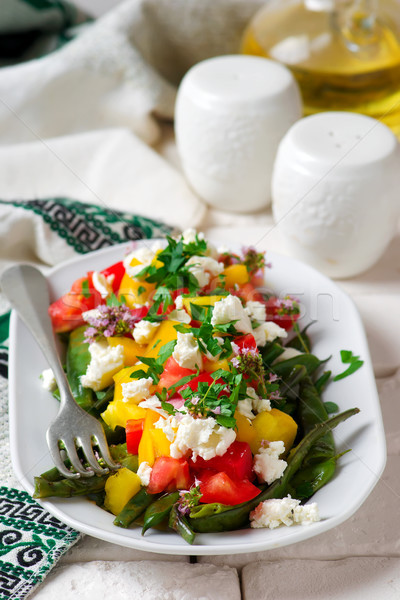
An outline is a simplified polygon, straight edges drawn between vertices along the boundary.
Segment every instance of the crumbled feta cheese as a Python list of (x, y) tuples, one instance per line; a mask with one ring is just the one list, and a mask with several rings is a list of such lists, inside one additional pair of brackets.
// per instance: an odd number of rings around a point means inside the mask
[(149, 378), (145, 378), (135, 379), (129, 382), (121, 384), (123, 401), (126, 402), (138, 403), (143, 400), (147, 398), (151, 395), (150, 389), (153, 384), (153, 380), (150, 376)]
[(202, 368), (202, 357), (196, 340), (192, 333), (183, 333), (177, 332), (177, 341), (172, 355), (178, 364), (183, 368), (191, 369)]
[(318, 522), (320, 519), (318, 507), (317, 503), (313, 503), (304, 505), (299, 504), (294, 510), (294, 523), (305, 525), (308, 525), (314, 522)]
[[(203, 353), (209, 361), (214, 362), (218, 361), (222, 350), (214, 356), (211, 353), (207, 348), (205, 353)], [(224, 342), (223, 338), (214, 335), (214, 339), (218, 342), (218, 344), (220, 347), (220, 349)]]
[(196, 233), (198, 232), (193, 228), (189, 228), (184, 231), (182, 235), (183, 243), (186, 244), (196, 242), (196, 234), (199, 241), (204, 240), (204, 233), (200, 232)]
[(238, 401), (237, 408), (238, 412), (251, 420), (255, 419), (255, 415), (252, 411), (253, 406), (252, 405), (252, 401), (249, 397), (245, 399), (241, 400)]
[(247, 313), (251, 320), (257, 321), (259, 323), (265, 322), (266, 318), (266, 308), (264, 304), (258, 301), (249, 301), (246, 303), (245, 312)]
[(250, 332), (254, 335), (258, 347), (259, 346), (265, 346), (266, 343), (272, 341), (277, 337), (286, 338), (288, 333), (282, 328), (278, 325), (272, 321), (267, 321), (262, 323)]
[(163, 409), (162, 410), (161, 402), (157, 396), (153, 395), (141, 401), (138, 406), (142, 408), (148, 408), (159, 414), (164, 418), (168, 417), (168, 413)]
[(105, 299), (113, 293), (112, 281), (113, 281), (115, 275), (110, 275), (109, 278), (105, 277), (101, 272), (94, 271), (92, 275), (92, 280), (94, 288), (98, 291), (103, 299)]
[(317, 504), (313, 503), (308, 505), (301, 506), (299, 500), (293, 499), (289, 495), (282, 499), (271, 499), (260, 503), (250, 514), (251, 528), (260, 528), (267, 527), (271, 529), (278, 527), (283, 524), (287, 526), (291, 526), (295, 523), (307, 525), (320, 520)]
[(270, 400), (266, 399), (262, 399), (256, 392), (254, 388), (250, 387), (247, 387), (246, 394), (251, 399), (252, 405), (252, 410), (257, 414), (263, 412), (270, 411), (271, 407)]
[(183, 297), (182, 295), (178, 295), (175, 299), (175, 306), (177, 310), (179, 310), (183, 309)]
[(190, 415), (184, 415), (180, 421), (176, 421), (177, 429), (176, 436), (170, 448), (170, 453), (173, 458), (180, 458), (186, 455), (190, 450), (193, 452), (192, 457), (195, 462), (198, 455), (206, 461), (216, 456), (222, 456), (237, 437), (235, 431), (219, 425), (213, 417), (201, 418), (194, 418)]
[(148, 486), (150, 482), (150, 478), (152, 470), (152, 468), (147, 461), (143, 461), (139, 466), (137, 472), (137, 476), (138, 474), (142, 486)]
[[(163, 247), (161, 242), (155, 242), (151, 247), (143, 245), (135, 249), (131, 252), (124, 258), (123, 262), (126, 272), (129, 276), (133, 278), (142, 270), (146, 267), (151, 265), (151, 264), (159, 250)], [(140, 264), (131, 265), (132, 260), (134, 259), (140, 263)]]
[(302, 354), (304, 354), (295, 348), (287, 347), (281, 355), (274, 360), (273, 364), (275, 364), (293, 358)]
[(181, 309), (180, 310), (176, 309), (170, 312), (167, 318), (170, 320), (177, 321), (183, 323), (189, 324), (191, 322), (191, 318), (189, 314), (185, 310)]
[(52, 392), (56, 389), (57, 385), (54, 375), (53, 370), (49, 368), (50, 369), (46, 369), (41, 373), (42, 385), (43, 388), (50, 392)]
[(175, 437), (177, 429), (177, 422), (174, 416), (169, 416), (166, 418), (161, 418), (155, 423), (154, 427), (157, 429), (161, 429), (165, 434), (168, 440), (168, 441), (172, 442)]
[(149, 343), (155, 332), (155, 331), (159, 326), (159, 322), (152, 322), (145, 320), (140, 320), (135, 326), (132, 334), (135, 341), (139, 344), (144, 345)]
[(278, 457), (285, 451), (284, 443), (280, 441), (277, 442), (270, 442), (268, 447), (260, 448), (259, 453), (255, 455), (253, 464), (254, 470), (257, 474), (260, 481), (267, 482), (269, 486), (274, 481), (280, 478), (287, 466), (287, 462)]
[(207, 256), (193, 256), (187, 261), (186, 265), (197, 281), (200, 287), (202, 288), (209, 284), (211, 277), (214, 277), (220, 274), (224, 269), (224, 264), (219, 262), (212, 258)]
[(98, 391), (109, 384), (107, 380), (114, 374), (124, 366), (124, 349), (122, 345), (113, 346), (109, 346), (106, 340), (92, 342), (89, 346), (89, 351), (91, 355), (91, 361), (88, 366), (85, 374), (81, 376), (81, 382), (83, 386)]
[(252, 327), (250, 319), (244, 310), (240, 300), (237, 296), (230, 295), (215, 303), (211, 320), (213, 326), (227, 323), (231, 321), (237, 321), (234, 326), (236, 330), (245, 333), (254, 333)]

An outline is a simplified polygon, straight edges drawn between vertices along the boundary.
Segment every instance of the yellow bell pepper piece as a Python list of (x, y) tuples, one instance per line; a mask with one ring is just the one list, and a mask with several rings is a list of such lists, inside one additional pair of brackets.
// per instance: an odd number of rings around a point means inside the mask
[(229, 363), (227, 359), (220, 359), (222, 360), (212, 361), (206, 361), (204, 365), (204, 370), (207, 372), (211, 373), (220, 369), (227, 371), (229, 371)]
[(251, 446), (253, 446), (257, 436), (257, 432), (253, 426), (251, 420), (237, 411), (235, 413), (237, 435), (235, 440), (242, 442), (247, 442)]
[[(146, 303), (150, 295), (155, 290), (155, 285), (136, 279), (131, 278), (127, 273), (125, 273), (121, 282), (118, 294), (118, 298), (121, 302), (123, 296), (125, 303), (129, 308), (134, 308), (138, 304), (142, 305)], [(139, 288), (144, 288), (144, 292), (142, 289), (139, 295)], [(140, 264), (138, 260), (135, 264)], [(135, 260), (137, 259), (133, 259), (132, 264)]]
[(118, 345), (122, 345), (124, 350), (124, 365), (127, 366), (134, 365), (137, 361), (137, 355), (142, 356), (146, 350), (146, 346), (140, 345), (131, 338), (120, 336), (107, 337), (107, 341), (110, 346), (114, 347)]
[(162, 321), (159, 327), (156, 331), (154, 338), (148, 343), (147, 349), (143, 356), (150, 358), (156, 358), (158, 355), (161, 348), (167, 343), (173, 340), (177, 340), (177, 332), (174, 326), (177, 325), (182, 325), (187, 328), (189, 328), (189, 325), (183, 324), (176, 321), (166, 320)]
[(256, 454), (261, 446), (262, 440), (273, 441), (283, 441), (285, 446), (285, 454), (289, 451), (292, 446), (297, 433), (297, 425), (293, 418), (288, 414), (274, 408), (269, 411), (259, 413), (252, 422), (252, 426), (256, 432), (255, 439), (249, 442), (253, 454)]
[(166, 436), (166, 434), (160, 429), (151, 428), (150, 431), (152, 439), (153, 446), (155, 458), (162, 456), (170, 456), (170, 449), (171, 443)]
[(148, 368), (146, 365), (138, 364), (132, 367), (126, 367), (117, 372), (114, 376), (115, 387), (114, 392), (114, 397), (113, 401), (109, 403), (107, 408), (101, 415), (104, 421), (113, 429), (117, 426), (126, 427), (126, 421), (129, 419), (140, 419), (145, 417), (146, 410), (133, 403), (123, 401), (122, 387), (122, 383), (132, 382), (131, 373), (142, 369), (146, 372)]
[(139, 475), (124, 467), (118, 470), (115, 474), (108, 477), (105, 486), (105, 494), (106, 492), (104, 503), (105, 508), (117, 516), (122, 510), (126, 504), (141, 488), (141, 483)]
[(100, 415), (110, 428), (114, 430), (116, 426), (126, 427), (127, 420), (132, 419), (143, 419), (146, 415), (146, 409), (138, 406), (137, 404), (126, 402), (119, 400), (114, 400), (109, 403), (106, 410)]
[(232, 288), (235, 284), (239, 285), (243, 285), (249, 282), (249, 275), (246, 266), (242, 264), (234, 264), (236, 265), (231, 265), (225, 268), (222, 274), (225, 275), (225, 288)]
[(162, 430), (154, 427), (155, 423), (161, 418), (158, 413), (149, 409), (146, 409), (146, 415), (143, 429), (143, 433), (139, 444), (138, 453), (138, 461), (139, 465), (145, 461), (152, 467), (156, 458), (160, 456), (170, 456), (170, 443)]
[(113, 401), (123, 401), (122, 383), (127, 383), (132, 381), (131, 374), (138, 370), (142, 370), (147, 372), (149, 366), (139, 363), (131, 367), (126, 367), (122, 369), (115, 374), (113, 379), (115, 384), (114, 393), (114, 397)]
[(182, 303), (184, 308), (185, 308), (189, 315), (191, 315), (190, 304), (195, 304), (201, 306), (214, 306), (215, 303), (223, 299), (225, 297), (216, 295), (210, 296), (202, 296), (186, 297), (182, 299)]

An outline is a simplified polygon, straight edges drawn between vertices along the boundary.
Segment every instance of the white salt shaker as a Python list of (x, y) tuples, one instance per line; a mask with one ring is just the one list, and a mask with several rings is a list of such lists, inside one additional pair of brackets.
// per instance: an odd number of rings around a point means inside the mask
[(178, 91), (175, 113), (175, 129), (177, 146), (186, 178), (196, 193), (212, 206), (224, 210), (238, 212), (254, 211), (266, 206), (270, 201), (270, 187), (273, 163), (280, 140), (292, 124), (301, 117), (301, 100), (297, 85), (291, 73), (286, 67), (264, 58), (240, 55), (228, 55), (206, 60), (193, 66), (185, 76)]
[(381, 257), (395, 232), (400, 204), (400, 148), (398, 140), (388, 127), (374, 119), (358, 114), (342, 112), (330, 112), (313, 115), (298, 121), (288, 132), (279, 146), (272, 180), (273, 214), (288, 247), (295, 256), (311, 264), (331, 277), (344, 278), (356, 275), (368, 269)]

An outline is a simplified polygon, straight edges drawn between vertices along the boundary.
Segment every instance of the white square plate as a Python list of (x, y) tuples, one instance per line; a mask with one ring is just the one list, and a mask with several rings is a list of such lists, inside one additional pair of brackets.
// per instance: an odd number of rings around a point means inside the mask
[[(385, 439), (379, 402), (367, 342), (358, 312), (349, 297), (333, 282), (310, 267), (297, 261), (270, 252), (267, 257), (273, 264), (266, 274), (266, 285), (278, 295), (290, 294), (300, 299), (302, 310), (300, 325), (316, 320), (310, 331), (314, 352), (320, 358), (332, 357), (326, 365), (335, 374), (345, 369), (340, 360), (340, 349), (351, 350), (365, 361), (363, 367), (351, 376), (337, 382), (330, 383), (324, 394), (324, 400), (336, 402), (342, 411), (357, 406), (361, 412), (336, 428), (334, 434), (338, 452), (353, 449), (341, 459), (334, 479), (311, 499), (318, 503), (321, 521), (308, 526), (281, 527), (276, 529), (250, 529), (214, 534), (197, 534), (194, 546), (189, 546), (176, 533), (151, 530), (142, 537), (140, 528), (122, 529), (113, 526), (113, 516), (84, 499), (51, 499), (39, 502), (51, 513), (67, 524), (89, 535), (128, 547), (155, 552), (185, 555), (228, 554), (260, 551), (295, 543), (324, 532), (343, 522), (357, 510), (373, 489), (384, 469), (386, 457)], [(39, 374), (48, 367), (34, 340), (14, 312), (11, 320), (10, 343), (10, 438), (13, 466), (19, 480), (29, 493), (33, 493), (33, 478), (52, 466), (46, 443), (45, 433), (58, 408), (58, 402), (40, 386)], [(78, 257), (53, 269), (48, 277), (53, 301), (68, 290), (73, 281), (90, 270), (100, 270), (120, 260), (126, 246), (116, 246)]]

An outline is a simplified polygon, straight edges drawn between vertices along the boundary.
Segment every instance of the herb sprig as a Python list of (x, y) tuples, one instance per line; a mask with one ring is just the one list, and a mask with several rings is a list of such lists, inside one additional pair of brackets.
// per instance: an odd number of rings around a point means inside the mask
[(362, 367), (365, 362), (358, 356), (353, 355), (352, 351), (348, 350), (340, 350), (341, 360), (343, 364), (349, 364), (349, 367), (344, 371), (333, 378), (333, 381), (337, 381), (346, 377), (352, 374)]

